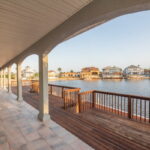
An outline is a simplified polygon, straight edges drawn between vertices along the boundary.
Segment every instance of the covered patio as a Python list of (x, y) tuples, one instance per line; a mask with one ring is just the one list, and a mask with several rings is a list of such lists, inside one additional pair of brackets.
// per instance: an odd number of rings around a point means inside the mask
[(48, 101), (48, 54), (59, 44), (73, 37), (94, 27), (102, 24), (110, 20), (119, 16), (127, 14), (150, 9), (150, 0), (123, 0), (125, 1), (115, 0), (108, 1), (100, 0), (71, 0), (57, 1), (47, 0), (31, 1), (31, 2), (16, 0), (12, 1), (8, 1), (2, 0), (0, 3), (0, 7), (2, 11), (0, 13), (0, 18), (1, 22), (0, 27), (0, 42), (0, 57), (1, 55), (0, 64), (0, 83), (1, 87), (6, 88), (6, 72), (8, 76), (8, 91), (11, 92), (11, 66), (15, 63), (17, 67), (17, 100), (22, 102), (22, 85), (21, 66), (24, 59), (28, 56), (33, 54), (37, 54), (39, 58), (39, 92), (40, 94), (38, 119), (42, 121), (49, 120), (50, 118), (49, 114)]
[[(116, 17), (127, 14), (150, 9), (150, 0), (108, 0), (66, 0), (62, 1), (44, 0), (33, 1), (13, 0), (0, 0), (0, 21), (1, 19), (0, 28), (0, 78), (0, 150), (36, 150), (63, 149), (67, 150), (76, 149), (92, 149), (86, 144), (59, 125), (61, 125), (83, 140), (97, 149), (149, 149), (149, 141), (145, 140), (145, 144), (130, 139), (126, 139), (126, 136), (115, 133), (110, 136), (110, 132), (107, 130), (102, 130), (104, 127), (98, 128), (100, 126), (82, 119), (82, 113), (79, 115), (72, 115), (70, 112), (68, 116), (62, 109), (54, 109), (53, 104), (54, 97), (50, 97), (51, 101), (49, 101), (48, 84), (48, 54), (59, 44), (71, 38), (96, 26), (104, 23)], [(32, 95), (24, 97), (24, 91), (22, 88), (22, 80), (21, 69), (23, 60), (28, 56), (33, 54), (38, 55), (39, 61), (39, 95)], [(11, 72), (11, 68), (14, 63), (16, 64), (17, 68), (16, 72), (17, 76), (16, 97), (12, 97)], [(148, 132), (143, 130), (148, 126), (140, 124), (142, 130), (138, 141), (141, 137), (149, 140)], [(132, 124), (132, 127), (136, 134), (139, 125), (135, 123), (137, 126), (136, 130)], [(90, 136), (92, 132), (96, 134), (94, 137)], [(76, 122), (76, 130), (73, 129)], [(83, 136), (82, 132), (88, 136)], [(32, 105), (27, 104), (24, 100)], [(115, 141), (111, 139), (115, 137)], [(107, 120), (105, 123), (108, 124)], [(37, 101), (37, 96), (39, 100)], [(98, 131), (103, 131), (103, 133)]]

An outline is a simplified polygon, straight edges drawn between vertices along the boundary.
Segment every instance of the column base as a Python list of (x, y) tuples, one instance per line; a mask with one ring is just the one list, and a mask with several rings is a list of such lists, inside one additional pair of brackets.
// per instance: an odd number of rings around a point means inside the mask
[(46, 121), (50, 120), (50, 115), (48, 114), (43, 114), (39, 113), (38, 115), (38, 119), (41, 121)]
[(6, 87), (2, 87), (4, 88), (2, 89), (6, 91), (8, 89)]
[(21, 97), (19, 97), (18, 96), (17, 101), (22, 102), (23, 100), (23, 98)]

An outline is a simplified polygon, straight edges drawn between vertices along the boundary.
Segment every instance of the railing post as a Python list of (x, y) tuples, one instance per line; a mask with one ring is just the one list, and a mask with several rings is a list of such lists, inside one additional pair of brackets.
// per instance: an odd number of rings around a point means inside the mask
[(79, 92), (78, 95), (78, 109), (79, 111), (77, 112), (81, 113), (81, 101), (80, 97), (81, 99)]
[(65, 90), (63, 96), (64, 94), (64, 99), (63, 97), (64, 101), (64, 110), (66, 110), (66, 97)]
[(62, 98), (64, 98), (64, 87), (62, 87)]
[(128, 118), (131, 119), (132, 118), (132, 114), (131, 111), (132, 113), (131, 107), (132, 109), (131, 104), (131, 97), (129, 95), (128, 100)]
[(49, 94), (52, 95), (52, 85), (48, 84), (49, 90)]
[(93, 90), (92, 95), (92, 107), (95, 108), (95, 92)]
[(51, 84), (50, 93), (52, 96), (53, 87)]
[(33, 91), (33, 80), (31, 80), (31, 91)]

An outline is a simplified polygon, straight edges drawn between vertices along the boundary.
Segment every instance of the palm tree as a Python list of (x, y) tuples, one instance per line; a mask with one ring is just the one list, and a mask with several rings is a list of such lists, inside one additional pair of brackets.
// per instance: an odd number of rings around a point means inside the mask
[(58, 69), (59, 73), (63, 70), (59, 67)]
[(59, 67), (57, 70), (59, 71), (59, 77), (61, 77), (61, 74), (62, 68)]

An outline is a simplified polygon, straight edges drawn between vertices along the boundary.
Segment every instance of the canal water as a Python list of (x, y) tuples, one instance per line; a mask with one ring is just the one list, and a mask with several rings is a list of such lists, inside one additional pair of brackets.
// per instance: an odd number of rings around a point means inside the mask
[(131, 94), (135, 95), (142, 96), (150, 97), (150, 79), (140, 80), (124, 80), (126, 79), (120, 80), (110, 80), (106, 79), (108, 80), (93, 80), (89, 81), (85, 80), (68, 80), (52, 81), (48, 83), (54, 84), (68, 86), (77, 87), (81, 88), (81, 91), (96, 90), (106, 91), (109, 92), (113, 92), (125, 94)]

